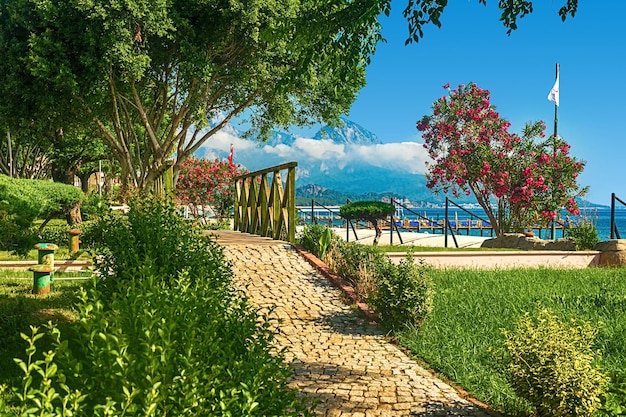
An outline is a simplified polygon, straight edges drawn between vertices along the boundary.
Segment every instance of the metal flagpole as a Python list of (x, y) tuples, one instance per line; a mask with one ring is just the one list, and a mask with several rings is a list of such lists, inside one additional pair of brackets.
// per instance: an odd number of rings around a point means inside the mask
[[(556, 156), (557, 130), (558, 132), (558, 108), (560, 89), (560, 85), (556, 85), (558, 89), (556, 93), (556, 100), (554, 100), (554, 124), (553, 147), (553, 155)], [(556, 218), (552, 220), (551, 233), (551, 240), (556, 240)], [(556, 80), (555, 85), (559, 79), (559, 70), (560, 66), (557, 62), (556, 67)]]

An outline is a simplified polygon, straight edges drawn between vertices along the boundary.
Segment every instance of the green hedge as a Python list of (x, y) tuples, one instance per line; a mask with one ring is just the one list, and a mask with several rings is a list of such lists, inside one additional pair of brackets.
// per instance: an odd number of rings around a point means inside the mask
[(40, 180), (15, 179), (4, 175), (0, 175), (0, 248), (4, 250), (10, 250), (20, 253), (27, 253), (38, 238), (30, 231), (35, 219), (47, 219), (59, 214), (66, 214), (73, 207), (80, 202), (83, 197), (82, 191), (71, 185), (63, 184)]

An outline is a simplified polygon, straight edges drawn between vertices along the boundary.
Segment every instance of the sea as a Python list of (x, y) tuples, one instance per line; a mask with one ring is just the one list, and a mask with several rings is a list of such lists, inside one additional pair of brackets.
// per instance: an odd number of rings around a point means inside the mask
[[(594, 207), (582, 209), (580, 216), (572, 216), (564, 212), (560, 218), (565, 219), (567, 214), (569, 221), (573, 224), (580, 222), (590, 222), (596, 226), (600, 240), (610, 240), (611, 211), (609, 207)], [(417, 220), (418, 216), (412, 212), (418, 213), (420, 217), (426, 217), (432, 221), (437, 222), (445, 219), (445, 208), (441, 207), (434, 208), (410, 208), (411, 211), (405, 210), (396, 212), (396, 218), (403, 220)], [(615, 213), (615, 223), (621, 238), (626, 239), (626, 208), (616, 208)], [(465, 220), (469, 220), (471, 217), (466, 211), (452, 206), (448, 211), (450, 221), (458, 220), (459, 224)], [(341, 226), (343, 222), (337, 219), (335, 214), (331, 220), (327, 213), (317, 213), (318, 222), (323, 223), (325, 222), (334, 226)], [(458, 233), (465, 235), (476, 236), (490, 236), (490, 231), (472, 228), (459, 230)], [(465, 209), (469, 212), (485, 220), (488, 220), (482, 208), (472, 208)], [(534, 232), (543, 238), (549, 238), (551, 230), (547, 229), (540, 230), (534, 229)], [(425, 233), (442, 233), (442, 229), (421, 229), (420, 232)], [(556, 238), (563, 237), (564, 231), (562, 227), (556, 230)], [(309, 222), (307, 217), (304, 222)]]

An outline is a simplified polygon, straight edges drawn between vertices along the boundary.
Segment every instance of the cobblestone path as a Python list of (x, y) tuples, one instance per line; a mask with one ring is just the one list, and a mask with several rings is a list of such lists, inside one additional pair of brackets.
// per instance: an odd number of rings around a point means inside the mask
[(289, 245), (283, 242), (258, 245), (239, 243), (226, 245), (226, 255), (233, 263), (236, 283), (246, 294), (253, 304), (272, 317), (276, 327), (276, 343), (278, 348), (287, 347), (287, 360), (291, 362), (295, 373), (290, 385), (317, 402), (314, 411), (319, 416), (350, 416), (354, 417), (385, 416), (489, 416), (483, 410), (461, 398), (453, 388), (433, 376), (394, 345), (387, 342), (379, 327), (366, 322), (347, 304), (342, 292), (334, 286)]

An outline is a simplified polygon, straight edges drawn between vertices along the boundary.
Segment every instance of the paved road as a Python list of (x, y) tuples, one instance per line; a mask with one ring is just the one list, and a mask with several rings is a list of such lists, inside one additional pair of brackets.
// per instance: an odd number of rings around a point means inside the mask
[(278, 348), (287, 348), (287, 359), (292, 362), (295, 374), (291, 382), (301, 393), (318, 401), (315, 411), (317, 416), (440, 416), (444, 415), (467, 416), (488, 416), (485, 412), (459, 396), (453, 388), (433, 376), (386, 339), (378, 326), (367, 322), (346, 303), (346, 297), (287, 243), (264, 240), (256, 243), (227, 234), (221, 236), (219, 242), (225, 245), (227, 257), (232, 260), (236, 283), (247, 295), (252, 303), (274, 318), (274, 328), (277, 333), (276, 343)]

